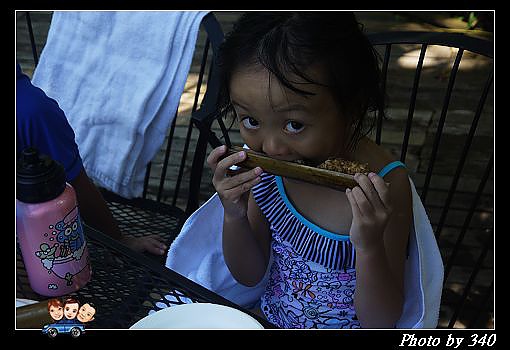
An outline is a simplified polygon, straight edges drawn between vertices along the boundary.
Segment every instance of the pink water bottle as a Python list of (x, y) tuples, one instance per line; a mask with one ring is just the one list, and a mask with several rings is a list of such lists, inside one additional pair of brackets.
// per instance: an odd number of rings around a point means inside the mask
[(87, 284), (91, 277), (91, 271), (87, 247), (79, 214), (75, 191), (71, 185), (67, 183), (63, 166), (45, 155), (39, 154), (38, 150), (34, 148), (23, 149), (17, 165), (16, 208), (16, 228), (18, 240), (30, 285), (36, 293), (46, 296), (62, 296), (75, 291)]

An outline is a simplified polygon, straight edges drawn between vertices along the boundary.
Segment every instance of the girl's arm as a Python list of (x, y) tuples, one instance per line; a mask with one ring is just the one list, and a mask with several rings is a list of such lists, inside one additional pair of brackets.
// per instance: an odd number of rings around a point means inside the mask
[(394, 328), (401, 315), (404, 300), (403, 293), (403, 278), (408, 236), (411, 229), (412, 213), (412, 198), (406, 170), (398, 169), (389, 174), (385, 179), (391, 183), (390, 189), (385, 183), (383, 179), (375, 174), (368, 177), (364, 175), (357, 176), (357, 180), (360, 185), (347, 194), (353, 210), (353, 223), (351, 229), (351, 240), (355, 246), (356, 252), (356, 288), (354, 299), (356, 314), (363, 328)]
[(247, 216), (238, 218), (229, 218), (226, 214), (224, 218), (223, 237), (223, 250), (225, 261), (230, 271), (237, 281), (242, 284), (248, 286), (255, 286), (263, 277), (266, 271), (269, 259), (270, 251), (270, 233), (268, 224), (254, 200), (250, 191), (248, 202), (248, 209)]
[(225, 261), (231, 273), (238, 282), (247, 286), (255, 286), (264, 276), (269, 258), (269, 228), (251, 194), (251, 188), (260, 181), (260, 175), (263, 171), (259, 167), (230, 176), (229, 169), (246, 158), (246, 152), (242, 151), (225, 157), (228, 149), (224, 146), (220, 146), (212, 151), (207, 160), (208, 164), (214, 172), (212, 181), (222, 203), (224, 212), (222, 247)]

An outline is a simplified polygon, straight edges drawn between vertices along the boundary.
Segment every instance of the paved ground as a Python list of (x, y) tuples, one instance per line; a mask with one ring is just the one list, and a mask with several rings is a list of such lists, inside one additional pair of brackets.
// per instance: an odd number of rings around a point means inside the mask
[[(429, 195), (426, 201), (426, 206), (433, 225), (437, 224), (470, 125), (486, 75), (492, 68), (489, 60), (466, 53), (460, 69), (451, 102)], [(455, 58), (456, 50), (429, 46), (425, 60), (406, 163), (412, 171), (412, 177), (419, 189), (423, 181), (430, 154), (448, 77), (448, 68)], [(494, 123), (493, 94), (491, 90), (486, 104), (465, 166), (442, 231), (439, 242), (444, 258), (449, 255), (461, 231), (481, 175), (493, 150)], [(492, 172), (477, 206), (462, 244), (461, 254), (456, 258), (451, 274), (446, 283), (441, 312), (440, 327), (446, 327), (461, 297), (464, 287), (472, 274), (473, 268), (480, 255), (480, 250), (485, 238), (493, 236), (493, 176)], [(386, 146), (398, 154), (409, 107), (409, 98), (419, 51), (417, 46), (403, 45), (392, 50), (387, 88), (390, 99), (389, 113), (390, 121), (385, 124), (382, 141)], [(392, 30), (408, 30), (453, 31), (463, 29), (464, 23), (445, 14), (429, 13), (414, 13), (376, 12), (363, 11), (355, 13), (368, 33)], [(484, 328), (493, 326), (493, 313), (484, 310), (493, 309), (491, 296), (485, 304), (485, 296), (493, 282), (493, 248), (483, 260), (482, 266), (474, 281), (474, 285), (455, 327), (462, 328), (469, 327)], [(201, 32), (195, 57), (179, 110), (174, 149), (168, 175), (168, 185), (171, 189), (175, 172), (180, 160), (183, 145), (197, 81), (197, 74), (205, 35)], [(25, 71), (31, 74), (34, 66), (23, 14), (18, 12), (17, 57)], [(51, 17), (51, 11), (31, 14), (39, 52), (43, 49)], [(240, 13), (232, 12), (215, 12), (224, 32), (228, 32)], [(206, 200), (214, 190), (210, 183), (210, 173), (206, 170), (202, 184), (202, 200)], [(153, 164), (155, 182), (161, 167), (162, 155), (158, 155)], [(234, 128), (230, 137), (240, 142)], [(473, 32), (479, 36), (487, 36), (480, 32)], [(478, 315), (478, 321), (472, 324), (472, 320)], [(185, 197), (184, 189), (181, 197)]]

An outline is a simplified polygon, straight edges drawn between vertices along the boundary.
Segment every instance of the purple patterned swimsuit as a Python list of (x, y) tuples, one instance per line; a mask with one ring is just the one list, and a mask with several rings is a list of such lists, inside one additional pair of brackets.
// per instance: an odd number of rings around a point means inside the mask
[(356, 278), (354, 266), (355, 262), (354, 249), (347, 236), (335, 234), (316, 226), (298, 213), (286, 196), (281, 177), (263, 173), (261, 182), (252, 189), (255, 200), (270, 223), (272, 238), (273, 261), (267, 286), (261, 300), (262, 311), (270, 322), (281, 328), (359, 328), (360, 324), (356, 317), (353, 302)]

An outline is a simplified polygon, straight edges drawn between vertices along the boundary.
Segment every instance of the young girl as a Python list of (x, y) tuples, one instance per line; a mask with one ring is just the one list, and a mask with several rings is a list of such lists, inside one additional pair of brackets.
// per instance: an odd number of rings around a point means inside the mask
[(245, 159), (245, 151), (224, 158), (226, 146), (215, 148), (208, 157), (208, 164), (214, 170), (213, 183), (224, 208), (223, 237), (223, 253), (228, 268), (237, 281), (246, 286), (254, 286), (262, 279), (271, 260), (269, 280), (261, 300), (261, 310), (269, 321), (282, 328), (394, 328), (401, 315), (403, 306), (403, 279), (407, 245), (412, 219), (412, 197), (406, 168), (386, 151), (366, 137), (374, 123), (370, 112), (383, 109), (383, 98), (380, 88), (378, 57), (362, 31), (353, 14), (345, 12), (249, 12), (241, 18), (227, 38), (220, 52), (219, 62), (222, 67), (225, 91), (222, 112), (226, 114), (234, 112), (244, 141), (249, 148), (277, 159), (289, 161), (303, 160), (318, 164), (333, 156), (368, 164), (372, 173), (354, 176), (359, 186), (344, 192), (266, 173), (260, 167), (228, 177), (226, 170)]

